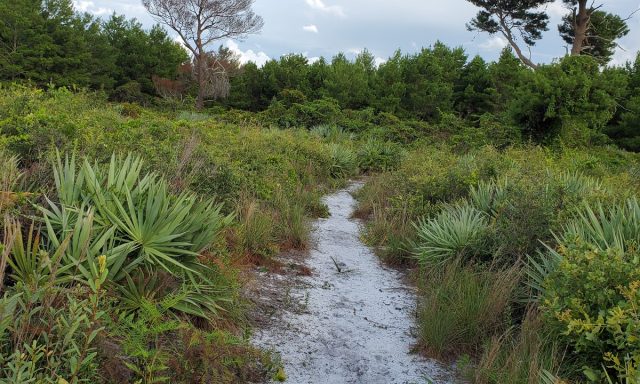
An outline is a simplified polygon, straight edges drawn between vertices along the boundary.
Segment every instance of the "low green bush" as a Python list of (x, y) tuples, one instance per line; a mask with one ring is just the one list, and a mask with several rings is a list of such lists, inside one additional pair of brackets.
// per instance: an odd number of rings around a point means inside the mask
[(391, 142), (382, 142), (372, 139), (370, 139), (361, 145), (357, 153), (358, 165), (362, 171), (367, 172), (385, 171), (394, 169), (398, 167), (402, 160), (403, 154), (402, 148), (398, 145)]
[(615, 380), (638, 379), (640, 364), (640, 348), (638, 342), (640, 328), (640, 256), (634, 248), (626, 252), (616, 247), (603, 250), (577, 239), (575, 242), (562, 244), (558, 252), (562, 257), (555, 270), (548, 275), (544, 284), (545, 291), (541, 305), (549, 326), (554, 327), (556, 336), (571, 348), (571, 367), (584, 373), (586, 379), (592, 382), (602, 382), (607, 378), (607, 374)]

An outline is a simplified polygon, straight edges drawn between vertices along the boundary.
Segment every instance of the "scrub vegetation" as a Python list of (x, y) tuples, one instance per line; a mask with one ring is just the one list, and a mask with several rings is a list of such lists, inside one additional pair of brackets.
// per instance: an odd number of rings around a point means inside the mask
[[(286, 378), (281, 360), (250, 345), (249, 301), (243, 290), (254, 267), (277, 271), (279, 252), (309, 247), (311, 219), (329, 214), (320, 197), (354, 177), (366, 176), (356, 215), (366, 221), (362, 235), (386, 263), (409, 268), (418, 288), (418, 351), (443, 361), (456, 363), (459, 376), (473, 383), (640, 383), (640, 201), (640, 57), (624, 66), (606, 66), (614, 46), (582, 44), (599, 38), (595, 29), (566, 17), (562, 32), (575, 54), (547, 64), (526, 63), (508, 47), (494, 63), (439, 43), (407, 55), (399, 51), (379, 66), (366, 50), (350, 61), (344, 54), (310, 63), (303, 55), (289, 54), (262, 66), (243, 64), (226, 47), (207, 53), (199, 47), (197, 64), (159, 25), (147, 31), (138, 22), (115, 15), (105, 21), (77, 13), (69, 0), (19, 2), (0, 2), (0, 43), (0, 65), (0, 383), (247, 383)], [(540, 29), (541, 16), (520, 9), (532, 2), (499, 2), (516, 9), (481, 11), (472, 26), (496, 34), (492, 19), (497, 11)], [(583, 1), (564, 1), (600, 23), (626, 26), (621, 19), (584, 6)], [(250, 12), (254, 24), (240, 35), (258, 30), (263, 21)], [(614, 40), (627, 30), (608, 31)], [(252, 1), (242, 0), (243, 9), (250, 11)]]

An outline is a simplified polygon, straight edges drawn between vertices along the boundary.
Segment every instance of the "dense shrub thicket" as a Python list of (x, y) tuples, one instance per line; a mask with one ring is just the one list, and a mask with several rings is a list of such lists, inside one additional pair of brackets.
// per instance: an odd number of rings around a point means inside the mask
[(281, 127), (304, 126), (309, 128), (320, 123), (333, 123), (355, 133), (378, 131), (394, 140), (408, 142), (428, 131), (462, 134), (464, 143), (490, 142), (498, 146), (527, 141), (546, 144), (561, 140), (570, 145), (598, 144), (612, 140), (627, 149), (636, 150), (637, 124), (638, 60), (622, 68), (602, 68), (592, 57), (567, 57), (532, 71), (524, 67), (509, 50), (505, 50), (497, 62), (488, 63), (479, 57), (469, 58), (461, 48), (450, 48), (441, 43), (412, 54), (397, 53), (379, 66), (374, 65), (374, 57), (366, 50), (353, 61), (340, 54), (328, 62), (322, 59), (311, 64), (302, 55), (290, 55), (266, 63), (262, 69), (247, 63), (233, 79), (230, 99), (221, 102), (224, 106), (262, 112), (269, 122)]
[[(290, 54), (259, 67), (252, 63), (241, 65), (234, 53), (223, 47), (209, 54), (232, 78), (230, 96), (223, 100), (210, 100), (209, 106), (260, 112), (261, 121), (281, 127), (312, 127), (322, 124), (337, 124), (351, 133), (373, 132), (399, 142), (410, 142), (423, 135), (424, 131), (449, 132), (460, 135), (460, 144), (487, 142), (500, 146), (525, 141), (547, 144), (560, 140), (569, 145), (599, 144), (612, 141), (629, 150), (638, 151), (640, 104), (637, 94), (640, 88), (640, 59), (623, 67), (602, 67), (601, 62), (588, 55), (564, 58), (533, 71), (522, 65), (508, 48), (496, 62), (487, 62), (480, 57), (469, 57), (462, 48), (452, 48), (439, 42), (416, 53), (404, 54), (400, 50), (379, 66), (374, 55), (365, 50), (352, 61), (343, 54), (311, 62), (304, 55)], [(104, 20), (75, 12), (71, 0), (42, 1), (20, 0), (16, 4), (0, 3), (0, 40), (12, 43), (0, 45), (0, 80), (32, 83), (40, 87), (61, 86), (104, 90), (112, 100), (145, 104), (174, 104), (190, 100), (195, 93), (188, 54), (159, 25), (145, 31), (137, 21), (114, 15)]]

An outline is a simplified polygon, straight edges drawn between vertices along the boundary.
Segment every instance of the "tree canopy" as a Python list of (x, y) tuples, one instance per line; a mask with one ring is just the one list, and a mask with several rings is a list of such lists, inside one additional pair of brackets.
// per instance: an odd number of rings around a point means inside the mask
[[(615, 52), (617, 45), (617, 40), (625, 36), (630, 32), (627, 23), (619, 16), (599, 10), (592, 9), (589, 13), (589, 20), (582, 46), (579, 53), (594, 57), (603, 64), (607, 64), (612, 58)], [(563, 18), (563, 23), (558, 26), (560, 34), (564, 41), (572, 47), (575, 43), (575, 14), (572, 11)]]
[(476, 16), (467, 26), (469, 30), (482, 31), (491, 34), (500, 34), (507, 40), (523, 63), (531, 67), (537, 66), (523, 51), (518, 40), (522, 40), (526, 46), (533, 46), (542, 36), (542, 32), (548, 30), (549, 17), (540, 7), (554, 0), (467, 0), (481, 9)]
[(75, 11), (71, 0), (17, 0), (12, 2), (0, 1), (0, 80), (11, 81), (29, 81), (40, 86), (44, 85), (87, 87), (112, 91), (127, 84), (136, 84), (140, 91), (149, 94), (154, 94), (152, 76), (175, 77), (178, 66), (189, 58), (183, 48), (169, 37), (165, 30), (158, 26), (146, 31), (140, 23), (115, 14), (105, 21)]

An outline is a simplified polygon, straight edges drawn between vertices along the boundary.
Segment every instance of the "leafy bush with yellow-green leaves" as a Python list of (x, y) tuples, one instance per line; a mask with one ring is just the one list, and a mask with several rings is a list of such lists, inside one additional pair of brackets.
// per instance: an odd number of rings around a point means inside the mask
[(557, 330), (557, 334), (561, 340), (571, 346), (571, 353), (567, 358), (575, 359), (574, 366), (581, 369), (589, 381), (600, 382), (606, 379), (605, 372), (609, 372), (613, 378), (638, 380), (640, 377), (640, 255), (635, 249), (625, 252), (619, 248), (611, 248), (604, 250), (577, 239), (576, 241), (560, 246), (558, 253), (562, 257), (556, 269), (545, 280), (545, 292), (541, 306), (549, 325)]

